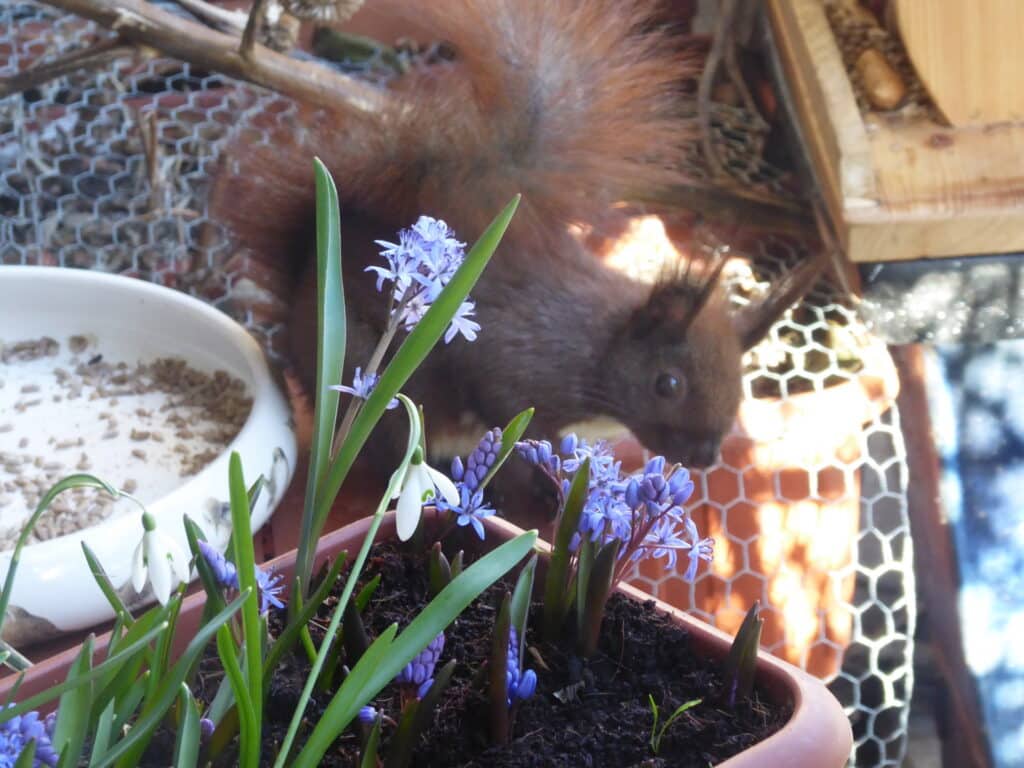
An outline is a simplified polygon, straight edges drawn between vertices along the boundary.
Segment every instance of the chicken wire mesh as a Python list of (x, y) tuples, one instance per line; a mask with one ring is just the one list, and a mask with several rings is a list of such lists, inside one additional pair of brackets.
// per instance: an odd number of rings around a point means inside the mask
[[(911, 688), (915, 613), (911, 541), (907, 515), (905, 451), (894, 404), (886, 397), (865, 398), (866, 351), (879, 348), (855, 315), (824, 283), (772, 328), (768, 340), (751, 356), (743, 383), (753, 415), (769, 423), (805, 400), (810, 405), (801, 424), (806, 433), (785, 443), (805, 444), (803, 452), (779, 454), (779, 440), (731, 438), (719, 464), (700, 475), (698, 515), (718, 540), (716, 567), (691, 584), (674, 575), (640, 571), (633, 578), (651, 592), (731, 631), (753, 599), (761, 600), (766, 620), (765, 647), (829, 681), (855, 726), (854, 765), (898, 765), (903, 760)], [(253, 274), (259, 272), (207, 213), (207, 199), (221, 146), (232, 130), (245, 130), (264, 142), (274, 122), (288, 120), (292, 107), (288, 101), (237, 81), (168, 59), (123, 57), (92, 71), (72, 74), (0, 100), (0, 264), (53, 264), (136, 276), (199, 296), (241, 320), (273, 355), (283, 352), (284, 304)], [(88, 23), (34, 3), (0, 0), (0, 76), (9, 76), (99, 40), (107, 34)], [(752, 257), (729, 275), (738, 301), (744, 301), (805, 255), (802, 244), (782, 237), (764, 237), (737, 245)], [(744, 135), (734, 109), (719, 104), (714, 124), (730, 171), (776, 191), (784, 189), (780, 172), (750, 159), (761, 137)], [(821, 438), (832, 431), (837, 408), (857, 408), (844, 435)], [(837, 398), (814, 398), (846, 391), (862, 400), (851, 406)], [(376, 77), (372, 61), (359, 69)], [(883, 351), (874, 357), (891, 367)]]

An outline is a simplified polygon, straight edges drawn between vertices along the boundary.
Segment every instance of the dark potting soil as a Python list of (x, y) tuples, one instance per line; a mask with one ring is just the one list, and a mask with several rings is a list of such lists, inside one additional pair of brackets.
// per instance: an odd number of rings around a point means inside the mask
[[(488, 703), (481, 683), (481, 667), (489, 655), (497, 607), (512, 581), (497, 584), (469, 607), (448, 630), (439, 667), (456, 658), (456, 671), (434, 714), (433, 723), (416, 747), (412, 764), (418, 768), (549, 768), (555, 766), (626, 768), (673, 766), (701, 768), (721, 762), (777, 731), (789, 719), (793, 707), (771, 705), (761, 691), (732, 711), (718, 702), (723, 680), (718, 665), (693, 656), (688, 633), (655, 608), (653, 601), (641, 603), (616, 595), (609, 600), (597, 655), (587, 660), (576, 656), (570, 643), (563, 647), (542, 642), (539, 637), (539, 604), (534, 604), (529, 623), (524, 667), (536, 670), (538, 681), (535, 695), (517, 707), (509, 745), (493, 746), (488, 739)], [(379, 545), (373, 550), (364, 570), (364, 583), (379, 573), (382, 581), (363, 618), (371, 639), (396, 621), (400, 632), (427, 601), (426, 557), (408, 555), (392, 545)], [(296, 706), (310, 666), (304, 655), (292, 655), (281, 664), (271, 683), (265, 714), (263, 764), (271, 765)], [(339, 738), (320, 765), (349, 768), (359, 765), (358, 724)], [(685, 701), (703, 699), (668, 727), (656, 757), (649, 746), (652, 720), (648, 696), (652, 695), (661, 712), (661, 722)], [(399, 686), (390, 685), (371, 703), (386, 716), (399, 720)], [(342, 585), (339, 581), (336, 595), (329, 599), (310, 628), (318, 644)], [(318, 692), (307, 707), (306, 723), (315, 723), (331, 697)], [(395, 727), (385, 722), (381, 755), (386, 756)], [(216, 690), (217, 679), (207, 679), (207, 690), (196, 694), (207, 700)], [(215, 655), (208, 659), (210, 670), (219, 667)], [(271, 630), (280, 625), (281, 616), (272, 616)]]

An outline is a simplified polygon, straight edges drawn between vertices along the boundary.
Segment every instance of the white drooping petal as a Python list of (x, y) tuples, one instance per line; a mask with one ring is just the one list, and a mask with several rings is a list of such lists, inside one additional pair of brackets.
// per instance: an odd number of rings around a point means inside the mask
[(412, 537), (419, 523), (425, 494), (433, 491), (433, 485), (428, 474), (424, 468), (424, 464), (409, 466), (398, 503), (396, 517), (396, 530), (400, 541), (406, 541)]
[(460, 496), (458, 490), (450, 478), (443, 473), (423, 463), (429, 475), (432, 483), (448, 503), (456, 507), (460, 502)]
[(147, 571), (144, 553), (144, 547), (146, 540), (146, 533), (135, 548), (132, 561), (131, 578), (132, 586), (136, 593), (141, 593), (147, 581)]
[(167, 605), (172, 587), (171, 556), (166, 550), (162, 548), (160, 538), (153, 532), (146, 532), (145, 537), (145, 554), (149, 577), (154, 595), (161, 605)]
[(167, 538), (168, 551), (172, 557), (172, 566), (173, 574), (176, 580), (175, 585), (182, 583), (187, 583), (190, 579), (190, 559), (188, 555), (179, 545), (176, 540)]

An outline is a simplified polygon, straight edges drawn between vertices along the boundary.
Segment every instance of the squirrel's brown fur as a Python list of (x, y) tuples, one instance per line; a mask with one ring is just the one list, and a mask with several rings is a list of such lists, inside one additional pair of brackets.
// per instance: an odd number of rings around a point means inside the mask
[[(294, 360), (307, 384), (315, 377), (315, 282), (310, 249), (314, 210), (311, 159), (320, 155), (335, 175), (342, 204), (343, 248), (349, 327), (346, 375), (365, 362), (384, 322), (384, 301), (363, 268), (376, 260), (375, 239), (391, 240), (421, 213), (444, 219), (470, 243), (515, 193), (524, 195), (513, 224), (472, 295), (482, 329), (478, 342), (439, 345), (405, 389), (426, 410), (428, 432), (450, 431), (467, 413), (486, 426), (502, 425), (522, 407), (537, 406), (533, 434), (548, 436), (579, 420), (605, 414), (626, 423), (648, 447), (672, 459), (706, 465), (716, 457), (721, 438), (733, 422), (740, 397), (740, 355), (751, 339), (735, 326), (720, 295), (684, 281), (651, 289), (608, 269), (567, 233), (567, 223), (608, 221), (614, 204), (636, 193), (687, 182), (684, 161), (695, 140), (694, 124), (682, 110), (684, 85), (698, 74), (701, 57), (664, 23), (664, 4), (641, 0), (438, 0), (403, 4), (426, 37), (448, 42), (456, 53), (454, 61), (411, 70), (394, 84), (394, 102), (380, 115), (304, 108), (264, 145), (235, 144), (222, 179), (214, 211), (231, 225), (241, 242), (265, 258), (306, 266), (294, 295), (290, 335)], [(405, 445), (399, 417), (382, 422), (384, 449)], [(682, 384), (669, 398), (663, 394), (666, 374)]]

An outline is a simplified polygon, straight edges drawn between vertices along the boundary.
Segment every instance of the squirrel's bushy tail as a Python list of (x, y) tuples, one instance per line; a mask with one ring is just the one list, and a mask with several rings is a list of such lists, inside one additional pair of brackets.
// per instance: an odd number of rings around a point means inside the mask
[(213, 204), (246, 246), (262, 250), (288, 247), (298, 226), (308, 231), (313, 186), (311, 158), (320, 156), (335, 176), (343, 204), (405, 226), (420, 212), (446, 219), (471, 241), (516, 192), (524, 196), (514, 227), (521, 237), (601, 216), (611, 204), (660, 187), (686, 182), (683, 163), (695, 139), (695, 124), (684, 111), (684, 89), (698, 74), (702, 55), (664, 24), (664, 10), (651, 0), (436, 0), (412, 3), (377, 2), (383, 12), (405, 15), (431, 39), (446, 41), (455, 51), (455, 61), (417, 68), (397, 80), (387, 107), (371, 116), (300, 107), (295, 117), (266, 143), (253, 146), (237, 140), (229, 149), (226, 170), (232, 181), (221, 185)]

